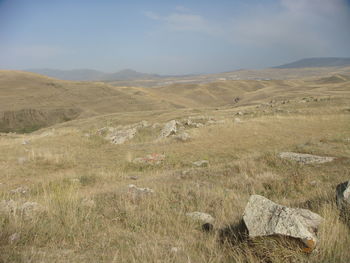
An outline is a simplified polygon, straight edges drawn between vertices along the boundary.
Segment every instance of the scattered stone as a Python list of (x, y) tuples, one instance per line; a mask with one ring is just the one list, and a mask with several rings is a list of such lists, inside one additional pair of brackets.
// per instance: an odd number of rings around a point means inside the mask
[(234, 118), (234, 123), (241, 123), (242, 122), (240, 118)]
[(311, 186), (315, 186), (319, 183), (318, 182), (314, 180), (315, 181), (311, 181), (310, 184)]
[(28, 145), (30, 142), (27, 140), (23, 140), (22, 145)]
[(349, 209), (350, 212), (350, 181), (347, 181), (337, 185), (336, 190), (336, 201), (337, 205), (340, 210)]
[(10, 191), (11, 194), (16, 194), (25, 195), (29, 192), (29, 188), (25, 186), (24, 187), (20, 186), (22, 187), (19, 187)]
[(17, 160), (18, 163), (22, 165), (23, 164), (29, 160), (25, 157), (19, 157)]
[(134, 138), (137, 132), (137, 130), (136, 128), (132, 128), (130, 129), (122, 130), (118, 130), (112, 133), (108, 136), (105, 138), (109, 140), (114, 144), (122, 144)]
[(141, 121), (141, 122), (123, 126), (119, 125), (118, 127), (104, 127), (97, 130), (97, 134), (101, 136), (105, 136), (105, 139), (110, 141), (114, 144), (122, 144), (134, 138), (137, 133), (138, 130), (142, 128), (148, 127), (151, 125), (146, 121)]
[(149, 195), (154, 193), (154, 190), (149, 188), (142, 188), (138, 187), (133, 184), (129, 184), (128, 187), (128, 193), (132, 195), (130, 196), (134, 199), (140, 198), (145, 195)]
[(249, 237), (251, 238), (275, 235), (280, 235), (298, 239), (306, 245), (305, 251), (310, 252), (315, 248), (318, 241), (317, 236), (318, 227), (322, 223), (323, 218), (317, 214), (305, 209), (295, 209), (280, 205), (277, 204), (262, 196), (256, 195), (252, 195), (249, 200), (244, 212), (243, 219), (246, 226), (249, 232)]
[(283, 159), (288, 159), (294, 161), (295, 161), (306, 164), (315, 163), (321, 164), (333, 161), (336, 158), (332, 157), (325, 157), (308, 154), (304, 154), (291, 152), (283, 152), (279, 154), (279, 157)]
[(197, 221), (202, 221), (204, 223), (213, 223), (215, 220), (211, 215), (206, 213), (200, 212), (190, 212), (192, 213), (188, 213), (185, 215)]
[(188, 141), (190, 139), (190, 135), (188, 133), (184, 132), (180, 134), (179, 134), (173, 137), (176, 139), (183, 142)]
[(240, 101), (240, 97), (235, 97), (233, 100), (233, 104), (235, 104), (239, 102)]
[(235, 114), (241, 116), (244, 115), (242, 114), (244, 113), (240, 111)]
[(172, 247), (170, 251), (173, 253), (175, 253), (179, 252), (180, 249), (177, 247)]
[(176, 134), (177, 130), (177, 122), (174, 120), (167, 122), (164, 127), (161, 131), (160, 138), (165, 138), (171, 135)]
[(11, 200), (4, 200), (0, 201), (0, 215), (21, 215), (25, 218), (29, 218), (37, 214), (43, 210), (42, 206), (35, 202), (23, 202)]
[(194, 165), (198, 167), (205, 167), (209, 166), (209, 162), (206, 160), (198, 160), (200, 161), (193, 162), (193, 166)]
[(36, 202), (25, 202), (20, 206), (20, 210), (25, 217), (30, 217), (42, 211), (43, 210), (41, 205), (40, 205)]
[(16, 242), (20, 239), (20, 234), (16, 232), (17, 233), (13, 233), (13, 234), (9, 236), (9, 243), (12, 244)]
[(134, 180), (138, 180), (140, 178), (137, 176), (129, 176), (129, 179)]
[(158, 164), (165, 160), (165, 155), (163, 154), (154, 153), (149, 155), (148, 155), (145, 157), (137, 158), (133, 160), (133, 163), (138, 164), (159, 165)]

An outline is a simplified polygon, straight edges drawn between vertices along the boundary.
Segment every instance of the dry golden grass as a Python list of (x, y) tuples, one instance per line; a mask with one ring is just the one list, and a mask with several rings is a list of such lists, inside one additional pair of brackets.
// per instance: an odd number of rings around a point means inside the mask
[[(206, 108), (118, 113), (73, 121), (25, 135), (13, 134), (0, 137), (0, 200), (9, 200), (38, 202), (44, 209), (28, 219), (18, 212), (0, 215), (0, 262), (350, 262), (350, 228), (340, 217), (335, 204), (335, 186), (339, 183), (350, 179), (350, 128), (349, 95), (342, 83), (332, 88), (296, 93), (290, 103), (269, 107), (242, 106), (237, 108), (225, 106), (217, 110)], [(307, 208), (321, 215), (326, 219), (320, 230), (320, 243), (315, 253), (305, 254), (292, 241), (272, 238), (240, 243), (233, 242), (232, 231), (240, 222), (244, 208), (251, 194), (260, 194), (278, 203), (294, 207)], [(159, 129), (142, 128), (135, 139), (123, 145), (112, 145), (96, 134), (97, 129), (106, 126), (135, 123), (144, 119), (152, 123), (184, 118), (196, 115), (204, 115), (226, 120), (223, 124), (187, 129), (192, 139), (184, 143), (171, 138), (155, 142)], [(337, 157), (333, 163), (305, 165), (279, 159), (276, 154), (282, 151), (292, 151)], [(185, 214), (194, 211), (207, 212), (216, 218), (214, 231), (210, 233), (202, 232), (200, 224), (189, 219)], [(163, 164), (152, 166), (133, 164), (132, 160), (153, 153), (163, 153), (167, 156)], [(151, 188), (155, 193), (140, 198), (133, 196), (128, 190), (128, 184)], [(330, 99), (301, 103), (301, 98), (319, 93), (322, 99), (328, 91), (334, 93)], [(209, 167), (198, 168), (193, 166), (192, 161), (209, 160)], [(20, 187), (29, 187), (28, 194), (14, 194), (9, 191)], [(240, 116), (241, 123), (234, 122), (236, 111), (244, 111), (246, 115)], [(19, 238), (11, 242), (9, 237), (18, 232)], [(129, 176), (138, 176), (138, 180), (132, 180)], [(21, 143), (28, 139), (28, 144)]]

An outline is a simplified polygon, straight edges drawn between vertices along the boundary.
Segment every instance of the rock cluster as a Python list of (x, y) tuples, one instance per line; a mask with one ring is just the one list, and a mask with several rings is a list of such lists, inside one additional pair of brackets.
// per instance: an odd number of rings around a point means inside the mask
[(149, 126), (149, 123), (146, 121), (141, 121), (141, 122), (129, 125), (124, 126), (110, 127), (106, 127), (100, 128), (97, 132), (98, 135), (103, 136), (107, 140), (114, 144), (123, 144), (128, 141), (129, 141), (135, 137), (139, 129), (144, 128)]
[(320, 164), (330, 162), (334, 160), (336, 158), (332, 157), (326, 157), (308, 154), (304, 154), (291, 152), (283, 152), (279, 154), (279, 157), (283, 159), (286, 159), (299, 162), (305, 164), (310, 164), (315, 163)]
[(134, 138), (137, 132), (137, 129), (135, 128), (130, 128), (132, 129), (122, 130), (118, 130), (114, 132), (105, 139), (109, 139), (113, 144), (122, 144)]
[(171, 135), (172, 135), (176, 134), (177, 130), (177, 122), (174, 120), (173, 120), (166, 123), (161, 131), (159, 138), (165, 138)]

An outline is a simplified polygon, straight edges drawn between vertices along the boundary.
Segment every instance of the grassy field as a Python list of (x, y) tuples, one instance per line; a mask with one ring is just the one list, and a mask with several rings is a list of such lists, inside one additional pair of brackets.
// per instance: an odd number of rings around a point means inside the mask
[[(122, 112), (69, 121), (28, 134), (1, 134), (0, 139), (0, 200), (13, 200), (19, 203), (28, 201), (40, 204), (39, 211), (28, 216), (17, 209), (8, 213), (0, 213), (0, 262), (350, 262), (350, 234), (349, 225), (340, 219), (335, 203), (335, 188), (337, 184), (350, 179), (350, 90), (349, 81), (331, 82), (321, 79), (322, 84), (307, 80), (298, 80), (282, 82), (262, 82), (263, 88), (254, 89), (258, 82), (235, 82), (235, 88), (250, 86), (249, 93), (244, 93), (239, 105), (214, 105), (176, 109), (163, 109)], [(290, 241), (272, 238), (250, 242), (233, 242), (233, 231), (242, 218), (244, 208), (251, 194), (260, 194), (280, 204), (310, 209), (324, 217), (325, 221), (320, 230), (320, 243), (317, 251), (306, 255)], [(225, 122), (197, 128), (185, 128), (191, 137), (190, 141), (182, 142), (171, 137), (158, 141), (159, 128), (145, 127), (139, 130), (134, 139), (122, 145), (113, 145), (97, 134), (97, 130), (106, 126), (124, 125), (145, 120), (152, 124), (165, 122), (173, 119), (181, 120), (190, 116), (208, 116)], [(335, 161), (323, 164), (304, 165), (280, 159), (277, 154), (282, 151), (290, 151), (336, 157)], [(202, 231), (201, 224), (187, 217), (186, 213), (196, 211), (207, 212), (215, 218), (214, 231), (208, 233)], [(159, 165), (134, 164), (131, 160), (153, 153), (165, 154), (165, 160)], [(187, 89), (174, 98), (174, 104), (199, 97), (206, 103), (206, 97)], [(137, 197), (129, 191), (128, 184), (154, 189), (154, 193)], [(158, 92), (154, 90), (142, 90), (157, 99), (176, 91), (165, 87)], [(218, 84), (204, 84), (193, 89), (207, 94)], [(209, 160), (209, 167), (196, 167), (191, 163), (200, 160)], [(224, 90), (232, 84), (227, 83), (219, 90)], [(26, 191), (11, 191), (20, 187)], [(215, 94), (219, 101), (223, 95)], [(237, 117), (239, 111), (244, 114)]]

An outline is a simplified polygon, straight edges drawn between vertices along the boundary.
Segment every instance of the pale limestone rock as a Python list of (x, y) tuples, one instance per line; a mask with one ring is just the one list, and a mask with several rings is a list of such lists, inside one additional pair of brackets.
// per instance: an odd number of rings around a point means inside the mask
[(128, 187), (128, 192), (131, 196), (133, 199), (137, 199), (143, 197), (141, 196), (149, 195), (154, 193), (154, 190), (149, 188), (143, 188), (137, 187), (137, 186), (133, 184), (129, 184)]
[(134, 138), (137, 132), (137, 129), (135, 128), (130, 128), (132, 129), (122, 130), (118, 130), (112, 133), (108, 136), (105, 138), (108, 139), (114, 144), (122, 144)]
[(210, 163), (206, 160), (198, 160), (200, 161), (193, 162), (193, 166), (194, 165), (198, 167), (207, 167), (209, 164)]
[(279, 154), (279, 157), (283, 159), (286, 159), (299, 162), (304, 164), (308, 164), (315, 163), (320, 164), (330, 162), (334, 160), (336, 158), (332, 157), (325, 157), (314, 155), (309, 154), (305, 154), (290, 152), (283, 152)]
[(18, 164), (22, 165), (28, 161), (29, 160), (25, 157), (19, 157), (17, 160)]
[(21, 215), (26, 218), (29, 218), (43, 211), (43, 207), (39, 204), (35, 202), (23, 202), (11, 200), (2, 200), (0, 203), (0, 215), (12, 215), (10, 214), (17, 215)]
[(165, 138), (171, 135), (176, 134), (177, 130), (177, 122), (174, 120), (167, 122), (164, 127), (161, 131), (160, 136), (160, 138)]
[(214, 217), (213, 217), (209, 214), (201, 212), (196, 211), (196, 212), (187, 213), (186, 215), (191, 218), (197, 221), (200, 221), (204, 223), (213, 223), (215, 221)]
[(9, 236), (9, 243), (12, 244), (16, 242), (20, 239), (20, 234), (16, 232), (17, 233), (13, 233), (13, 234)]
[(29, 192), (29, 188), (25, 186), (20, 186), (22, 187), (19, 187), (10, 191), (11, 194), (16, 194), (25, 195)]
[(249, 232), (249, 237), (253, 238), (257, 237), (277, 235), (287, 236), (301, 240), (307, 247), (310, 251), (314, 249), (318, 241), (317, 238), (317, 233), (319, 225), (323, 222), (323, 218), (317, 214), (305, 209), (295, 209), (280, 205), (277, 204), (262, 196), (256, 195), (252, 195), (245, 209), (243, 217), (244, 222)]

